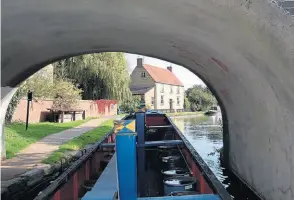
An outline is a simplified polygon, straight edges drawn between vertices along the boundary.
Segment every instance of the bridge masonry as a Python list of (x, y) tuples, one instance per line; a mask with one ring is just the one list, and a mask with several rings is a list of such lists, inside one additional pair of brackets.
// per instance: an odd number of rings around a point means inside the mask
[(1, 160), (4, 160), (6, 157), (5, 143), (4, 128), (5, 117), (6, 111), (10, 101), (17, 89), (18, 88), (6, 87), (1, 87), (1, 116), (0, 121), (1, 125), (0, 130), (0, 136), (1, 144), (0, 142), (1, 148), (0, 146), (1, 156)]
[(279, 5), (283, 8), (288, 12), (289, 12), (290, 15), (294, 16), (294, 1), (282, 1), (284, 2), (280, 2)]
[(186, 0), (182, 1), (168, 0), (111, 0), (94, 1), (90, 0), (53, 0), (49, 1), (29, 0), (3, 0), (2, 5), (2, 22), (1, 100), (1, 123), (13, 91), (19, 83), (42, 67), (59, 59), (84, 53), (110, 51), (120, 51), (145, 55), (169, 61), (183, 66), (200, 76), (209, 87), (213, 90), (221, 104), (227, 119), (225, 126), (227, 139), (225, 144), (229, 165), (234, 172), (258, 194), (265, 200), (294, 200), (294, 112), (293, 108), (294, 96), (294, 25), (293, 18), (279, 7), (266, 0), (249, 1), (245, 0)]

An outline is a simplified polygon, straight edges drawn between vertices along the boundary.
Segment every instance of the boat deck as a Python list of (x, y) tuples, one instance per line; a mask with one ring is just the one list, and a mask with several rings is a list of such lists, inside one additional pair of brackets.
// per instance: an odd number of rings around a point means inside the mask
[(91, 191), (87, 192), (85, 196), (81, 199), (84, 200), (111, 200), (115, 199), (116, 194), (118, 186), (117, 185), (117, 178), (116, 159), (116, 154), (114, 154), (107, 166), (93, 187)]
[[(85, 196), (81, 200), (113, 200), (117, 199), (116, 195), (117, 195), (117, 181), (116, 158), (116, 154), (114, 154), (107, 166), (93, 187), (91, 191), (87, 192)], [(172, 197), (162, 196), (162, 191), (159, 175), (156, 169), (156, 164), (157, 160), (156, 159), (155, 152), (150, 149), (147, 153), (147, 160), (149, 160), (149, 164), (146, 168), (146, 177), (148, 177), (146, 187), (146, 193), (147, 197), (141, 197), (137, 200), (170, 200)], [(179, 198), (182, 200), (220, 200), (219, 195), (209, 194), (201, 194), (197, 195), (189, 196), (183, 196)]]

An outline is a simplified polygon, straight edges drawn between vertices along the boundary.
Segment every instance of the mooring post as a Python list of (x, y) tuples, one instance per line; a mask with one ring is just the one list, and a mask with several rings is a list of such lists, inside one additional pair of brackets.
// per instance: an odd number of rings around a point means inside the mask
[(26, 123), (26, 131), (28, 128), (29, 114), (29, 109), (30, 101), (32, 101), (32, 93), (29, 89), (27, 96), (27, 108)]
[(136, 149), (136, 138), (137, 134), (135, 131), (135, 120), (115, 120), (114, 132), (116, 135), (116, 154), (117, 164), (118, 186), (119, 200), (137, 200), (137, 172), (136, 167), (137, 163), (136, 156), (137, 156)]

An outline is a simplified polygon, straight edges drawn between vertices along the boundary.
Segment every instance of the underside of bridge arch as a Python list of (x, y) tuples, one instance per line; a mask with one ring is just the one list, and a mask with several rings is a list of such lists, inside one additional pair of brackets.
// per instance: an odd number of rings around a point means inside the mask
[(201, 77), (215, 92), (221, 101), (226, 112), (228, 120), (228, 148), (229, 164), (232, 170), (266, 200), (289, 200), (294, 198), (294, 96), (294, 36), (293, 19), (276, 6), (264, 0), (249, 1), (245, 0), (143, 0), (52, 0), (48, 1), (32, 0), (2, 0), (2, 54), (1, 79), (2, 89), (1, 120), (3, 124), (6, 107), (17, 84), (42, 67), (58, 59), (87, 52), (120, 51), (141, 54), (159, 58), (184, 66)]

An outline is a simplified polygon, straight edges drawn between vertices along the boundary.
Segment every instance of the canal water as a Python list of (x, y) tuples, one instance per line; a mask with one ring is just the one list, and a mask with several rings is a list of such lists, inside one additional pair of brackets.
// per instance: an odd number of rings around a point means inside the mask
[(223, 148), (223, 135), (222, 130), (221, 115), (215, 116), (199, 116), (172, 117), (172, 119), (177, 126), (189, 141), (204, 160), (216, 176), (222, 183), (227, 190), (235, 200), (258, 200), (258, 198), (245, 186), (238, 181), (236, 177), (229, 173), (225, 168), (221, 166), (219, 149)]

